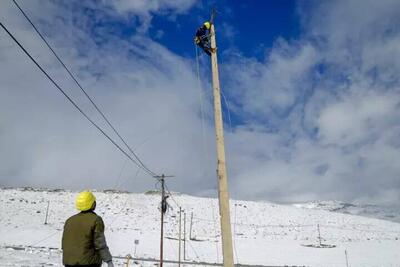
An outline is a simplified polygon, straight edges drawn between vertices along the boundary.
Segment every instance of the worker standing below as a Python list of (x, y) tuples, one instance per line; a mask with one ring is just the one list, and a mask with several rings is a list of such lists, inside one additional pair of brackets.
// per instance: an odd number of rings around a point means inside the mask
[(211, 53), (215, 51), (215, 49), (211, 48), (210, 39), (210, 33), (211, 23), (207, 21), (201, 27), (197, 29), (194, 40), (196, 45), (203, 49), (204, 52), (211, 56)]
[(76, 199), (76, 208), (81, 212), (71, 217), (65, 222), (62, 240), (63, 260), (63, 264), (68, 267), (100, 267), (103, 261), (107, 263), (109, 267), (114, 267), (111, 255), (104, 236), (104, 224), (102, 218), (95, 213), (96, 203), (95, 197), (91, 192), (85, 191), (79, 194)]

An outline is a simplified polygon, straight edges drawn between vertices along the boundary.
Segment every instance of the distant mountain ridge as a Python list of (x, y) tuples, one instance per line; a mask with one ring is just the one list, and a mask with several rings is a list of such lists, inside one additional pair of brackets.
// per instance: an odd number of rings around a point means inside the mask
[(349, 203), (338, 201), (311, 201), (313, 202), (299, 203), (292, 204), (292, 205), (299, 208), (311, 209), (320, 210), (324, 210), (332, 212), (355, 215), (385, 220), (400, 223), (400, 207), (392, 207), (375, 205), (365, 204)]

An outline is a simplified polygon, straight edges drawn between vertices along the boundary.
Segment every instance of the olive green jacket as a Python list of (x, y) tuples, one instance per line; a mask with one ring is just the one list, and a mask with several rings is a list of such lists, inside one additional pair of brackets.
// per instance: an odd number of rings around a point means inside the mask
[(81, 212), (69, 218), (65, 224), (62, 239), (63, 261), (63, 265), (80, 265), (101, 264), (103, 261), (108, 262), (112, 260), (112, 257), (107, 246), (104, 234), (104, 224), (102, 218), (92, 211), (85, 212)]

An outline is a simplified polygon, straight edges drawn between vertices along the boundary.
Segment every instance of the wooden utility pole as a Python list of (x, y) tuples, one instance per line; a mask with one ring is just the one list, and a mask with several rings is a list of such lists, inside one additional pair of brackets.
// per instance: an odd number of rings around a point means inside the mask
[(184, 214), (184, 220), (183, 235), (183, 239), (184, 237), (183, 242), (184, 243), (183, 246), (184, 247), (183, 254), (183, 259), (186, 260), (186, 214), (184, 211), (183, 216)]
[(153, 178), (158, 178), (161, 183), (161, 210), (160, 208), (161, 214), (161, 226), (160, 248), (160, 267), (164, 266), (163, 265), (163, 235), (164, 215), (167, 210), (167, 204), (168, 206), (166, 199), (169, 197), (165, 195), (165, 178), (170, 177), (174, 177), (172, 176), (165, 176), (164, 174), (160, 176), (156, 176)]
[(214, 101), (215, 124), (217, 153), (217, 172), (219, 189), (219, 202), (220, 216), (222, 240), (223, 262), (223, 267), (234, 267), (233, 255), (232, 236), (230, 218), (230, 211), (229, 198), (226, 167), (225, 160), (224, 135), (223, 132), (223, 120), (222, 116), (219, 78), (216, 47), (215, 27), (213, 22), (214, 12), (212, 15), (210, 32), (211, 36), (211, 46), (212, 50), (211, 57), (212, 77)]
[(166, 211), (164, 207), (166, 206), (165, 197), (165, 187), (164, 183), (165, 183), (164, 179), (164, 175), (162, 175), (161, 182), (162, 189), (161, 196), (161, 226), (160, 248), (160, 267), (164, 266), (163, 265), (163, 231), (164, 215), (165, 211)]
[(181, 257), (181, 216), (182, 210), (180, 206), (179, 208), (179, 235), (178, 239), (179, 237), (179, 240), (178, 244), (179, 242), (178, 257), (178, 267), (180, 267)]

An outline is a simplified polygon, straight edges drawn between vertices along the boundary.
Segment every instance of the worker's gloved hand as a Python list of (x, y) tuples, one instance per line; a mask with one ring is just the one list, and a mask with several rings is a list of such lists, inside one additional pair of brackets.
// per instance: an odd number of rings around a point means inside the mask
[(112, 261), (106, 263), (108, 264), (107, 267), (114, 267), (114, 265)]

